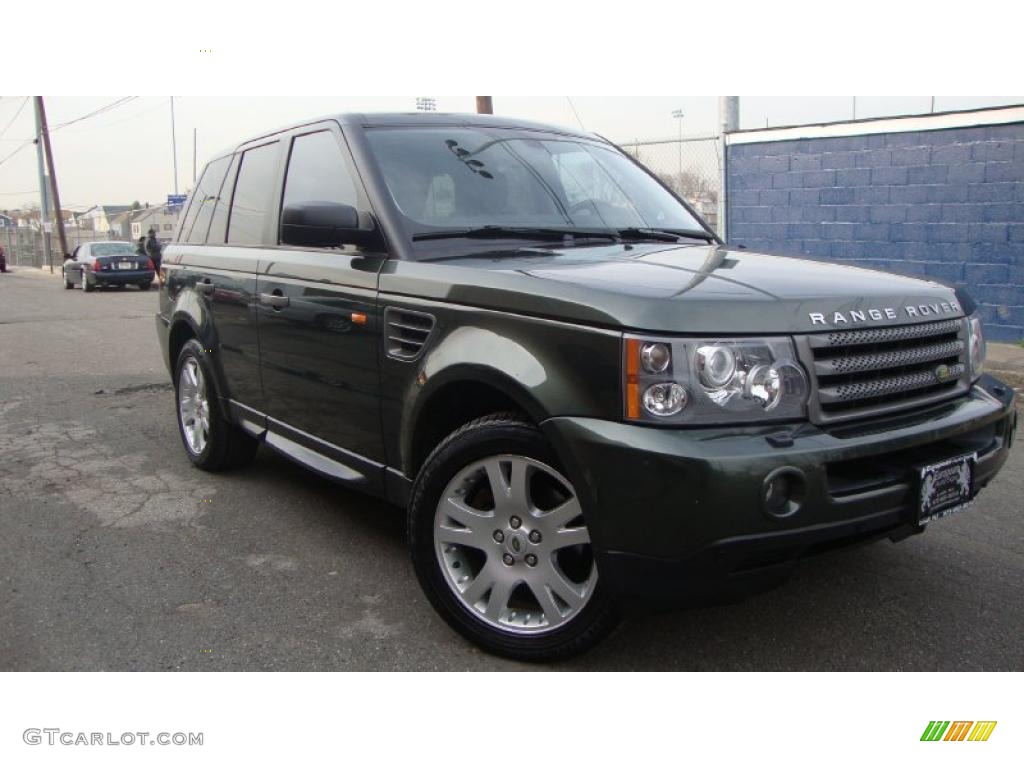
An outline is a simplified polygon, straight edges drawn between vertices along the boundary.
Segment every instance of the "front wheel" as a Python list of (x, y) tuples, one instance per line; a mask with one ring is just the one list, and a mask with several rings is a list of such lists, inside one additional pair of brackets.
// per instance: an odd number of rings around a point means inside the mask
[(420, 582), (433, 606), (453, 628), (486, 650), (501, 655), (531, 661), (553, 660), (575, 655), (593, 646), (613, 629), (617, 621), (613, 605), (600, 584), (588, 530), (579, 499), (570, 481), (560, 472), (553, 451), (535, 427), (512, 414), (497, 414), (472, 421), (452, 434), (428, 457), (413, 487), (408, 524), (414, 566)]
[(66, 290), (74, 289), (74, 284), (72, 280), (68, 278), (67, 272), (65, 269), (64, 274), (64, 286)]
[(244, 466), (252, 460), (258, 448), (258, 441), (224, 418), (205, 350), (196, 339), (187, 341), (179, 355), (176, 366), (175, 387), (179, 431), (189, 459), (199, 468), (211, 471)]

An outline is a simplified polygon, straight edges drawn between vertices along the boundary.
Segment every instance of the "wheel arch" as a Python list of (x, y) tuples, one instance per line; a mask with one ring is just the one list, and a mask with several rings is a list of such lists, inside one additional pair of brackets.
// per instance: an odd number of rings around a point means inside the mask
[[(184, 345), (191, 339), (196, 339), (206, 350), (213, 350), (217, 348), (216, 332), (207, 312), (193, 296), (189, 295), (180, 299), (171, 317), (168, 334), (168, 353), (169, 369), (174, 377), (176, 370), (177, 359)], [(229, 396), (225, 378), (215, 354), (206, 359), (214, 374), (217, 393), (221, 400), (226, 400)]]
[(529, 390), (506, 373), (490, 367), (471, 364), (461, 364), (452, 366), (429, 378), (408, 410), (405, 421), (408, 428), (403, 430), (403, 468), (408, 478), (414, 478), (428, 455), (447, 435), (476, 418), (498, 412), (516, 412), (538, 426), (545, 417), (544, 409)]

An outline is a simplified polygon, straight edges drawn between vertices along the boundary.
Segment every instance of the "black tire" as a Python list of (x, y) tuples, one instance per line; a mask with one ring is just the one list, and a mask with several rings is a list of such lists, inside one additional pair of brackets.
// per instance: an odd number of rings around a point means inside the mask
[(64, 275), (64, 286), (66, 290), (74, 289), (74, 283), (67, 278), (67, 273), (65, 270)]
[(515, 659), (535, 662), (565, 659), (588, 650), (609, 634), (619, 622), (613, 602), (599, 579), (591, 598), (575, 617), (546, 633), (525, 635), (502, 631), (489, 625), (476, 616), (452, 592), (438, 562), (434, 540), (434, 523), (438, 502), (446, 487), (458, 472), (473, 462), (498, 454), (515, 454), (525, 456), (557, 469), (560, 465), (552, 449), (536, 427), (519, 415), (511, 413), (496, 413), (470, 422), (449, 435), (430, 455), (424, 463), (413, 485), (407, 520), (409, 540), (414, 568), (424, 592), (435, 609), (452, 628), (488, 652)]
[(142, 291), (149, 291), (152, 285), (152, 281), (147, 281), (138, 284), (138, 288)]
[[(260, 442), (226, 419), (222, 411), (211, 366), (203, 346), (196, 339), (190, 339), (183, 347), (176, 362), (174, 379), (176, 415), (180, 436), (187, 455), (193, 464), (203, 470), (212, 471), (241, 468), (252, 462)], [(193, 358), (201, 369), (206, 384), (210, 426), (208, 439), (204, 449), (198, 454), (192, 451), (185, 436), (180, 410), (178, 406), (180, 374), (185, 362)]]
[(88, 282), (87, 272), (83, 269), (81, 275), (81, 286), (84, 292), (88, 293), (94, 291), (94, 286)]

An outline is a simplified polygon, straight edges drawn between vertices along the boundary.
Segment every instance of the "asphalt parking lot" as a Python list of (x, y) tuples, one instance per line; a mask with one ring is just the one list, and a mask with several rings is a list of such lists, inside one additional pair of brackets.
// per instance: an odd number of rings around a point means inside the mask
[[(154, 327), (157, 291), (64, 291), (59, 278), (23, 268), (0, 280), (0, 670), (464, 670), (534, 668), (485, 655), (448, 629), (423, 598), (406, 554), (402, 511), (326, 482), (265, 449), (245, 471), (213, 476), (193, 469), (178, 442), (170, 380), (160, 359)], [(885, 542), (808, 561), (785, 587), (738, 604), (632, 619), (594, 652), (558, 668), (606, 670), (1016, 670), (1024, 669), (1024, 600), (1024, 452), (1018, 448), (1001, 474), (969, 511), (932, 525), (928, 532), (895, 545)]]

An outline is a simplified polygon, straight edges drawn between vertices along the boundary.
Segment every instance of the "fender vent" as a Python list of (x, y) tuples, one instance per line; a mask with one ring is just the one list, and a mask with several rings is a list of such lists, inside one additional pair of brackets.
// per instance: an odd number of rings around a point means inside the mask
[(420, 356), (434, 328), (435, 318), (431, 315), (419, 312), (389, 307), (385, 312), (386, 347), (388, 356), (403, 361), (412, 361)]

